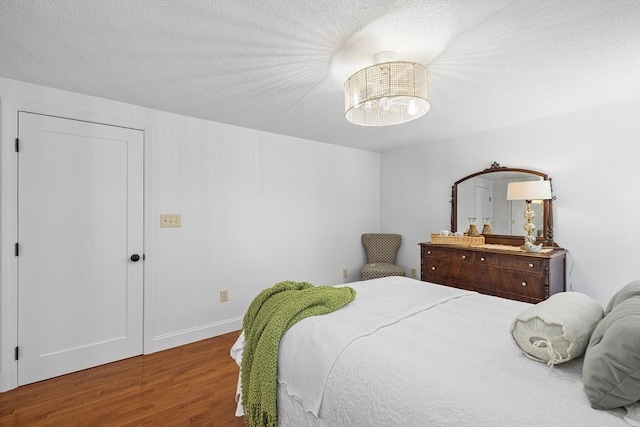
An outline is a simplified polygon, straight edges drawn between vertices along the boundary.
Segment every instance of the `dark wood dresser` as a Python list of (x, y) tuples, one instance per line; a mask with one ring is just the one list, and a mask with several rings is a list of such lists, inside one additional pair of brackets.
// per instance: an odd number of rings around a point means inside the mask
[(421, 251), (421, 280), (506, 298), (532, 303), (537, 303), (548, 298), (552, 294), (565, 291), (566, 251), (559, 248), (547, 253), (529, 253), (522, 251), (505, 250), (481, 247), (420, 243)]

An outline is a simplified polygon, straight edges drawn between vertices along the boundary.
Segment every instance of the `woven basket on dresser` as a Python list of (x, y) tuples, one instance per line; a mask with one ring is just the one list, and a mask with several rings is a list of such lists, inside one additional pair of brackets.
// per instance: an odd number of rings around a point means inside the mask
[(445, 236), (437, 234), (431, 234), (431, 244), (447, 244), (465, 246), (481, 246), (485, 244), (485, 240), (484, 236), (471, 237), (469, 236)]

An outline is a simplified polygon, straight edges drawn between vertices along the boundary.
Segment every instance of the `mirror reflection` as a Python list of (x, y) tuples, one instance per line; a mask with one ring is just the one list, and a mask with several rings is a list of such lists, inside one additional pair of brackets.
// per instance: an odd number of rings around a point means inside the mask
[[(457, 186), (457, 216), (456, 221), (457, 229), (453, 231), (467, 232), (471, 223), (475, 223), (479, 232), (483, 234), (492, 234), (522, 236), (527, 235), (524, 229), (525, 219), (523, 215), (526, 208), (525, 200), (507, 200), (507, 186), (509, 182), (543, 180), (541, 176), (522, 172), (504, 171), (496, 171), (471, 178), (461, 182)], [(544, 222), (542, 201), (532, 201), (532, 208), (535, 213), (534, 223), (535, 227), (535, 235), (542, 236)]]
[[(551, 183), (551, 179), (545, 173), (530, 169), (504, 167), (495, 161), (490, 167), (462, 178), (455, 182), (452, 187), (451, 231), (461, 233), (475, 230), (484, 235), (486, 244), (495, 244), (521, 245), (523, 237), (527, 235), (524, 226), (526, 222), (524, 215), (526, 208), (526, 202), (522, 200), (507, 200), (508, 184), (512, 182), (534, 181), (547, 180)], [(536, 237), (537, 242), (549, 246), (554, 246), (553, 235), (552, 198), (539, 201), (533, 201), (531, 205), (536, 215), (532, 222), (535, 226), (532, 235)], [(475, 227), (470, 227), (470, 222), (475, 222)], [(521, 197), (511, 197), (516, 199)]]

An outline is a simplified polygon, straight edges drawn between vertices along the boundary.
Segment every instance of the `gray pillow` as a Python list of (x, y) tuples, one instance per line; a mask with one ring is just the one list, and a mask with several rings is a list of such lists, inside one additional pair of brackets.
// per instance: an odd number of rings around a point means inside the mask
[(605, 316), (619, 303), (635, 295), (640, 295), (640, 281), (633, 281), (628, 284), (618, 291), (611, 299), (604, 313)]
[(592, 407), (598, 409), (610, 409), (623, 406), (640, 401), (640, 280), (628, 284), (613, 297), (605, 312), (605, 317), (597, 326), (592, 335), (585, 354), (583, 369), (583, 379), (584, 389)]

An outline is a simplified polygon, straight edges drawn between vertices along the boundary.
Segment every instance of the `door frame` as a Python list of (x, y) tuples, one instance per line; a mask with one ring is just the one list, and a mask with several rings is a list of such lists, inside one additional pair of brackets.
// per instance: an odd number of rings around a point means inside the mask
[(151, 203), (150, 196), (149, 164), (151, 156), (151, 126), (149, 122), (62, 107), (3, 97), (0, 101), (0, 167), (0, 338), (0, 393), (18, 387), (18, 364), (14, 357), (14, 350), (18, 342), (18, 267), (14, 249), (18, 234), (18, 179), (18, 160), (15, 150), (15, 141), (18, 135), (18, 115), (20, 111), (140, 130), (143, 132), (143, 223), (143, 244), (146, 257), (143, 268), (143, 355), (152, 352), (152, 339), (153, 311), (151, 293), (151, 268), (152, 264), (149, 215)]

